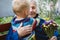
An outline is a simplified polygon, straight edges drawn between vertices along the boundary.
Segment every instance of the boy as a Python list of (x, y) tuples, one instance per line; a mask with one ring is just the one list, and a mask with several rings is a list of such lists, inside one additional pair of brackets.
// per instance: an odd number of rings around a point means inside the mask
[[(28, 40), (30, 36), (33, 35), (33, 32), (32, 32), (33, 29), (30, 30), (29, 28), (27, 28), (26, 26), (31, 26), (32, 27), (32, 26), (36, 26), (36, 23), (33, 18), (29, 18), (27, 16), (29, 11), (29, 4), (27, 0), (24, 0), (22, 1), (22, 0), (13, 0), (13, 10), (16, 15), (13, 19), (11, 23), (11, 27), (7, 36), (6, 40)], [(29, 29), (27, 33), (29, 33), (28, 35), (23, 36), (24, 35), (24, 33), (21, 33), (22, 31), (21, 29), (22, 29), (22, 27), (26, 27), (27, 29)], [(21, 33), (20, 35), (17, 34)], [(35, 22), (35, 25), (34, 22)], [(24, 28), (23, 29), (24, 30)], [(34, 25), (33, 24), (34, 24)], [(20, 30), (20, 31), (19, 31)], [(25, 31), (26, 31), (26, 30)], [(26, 32), (25, 32), (26, 33)]]

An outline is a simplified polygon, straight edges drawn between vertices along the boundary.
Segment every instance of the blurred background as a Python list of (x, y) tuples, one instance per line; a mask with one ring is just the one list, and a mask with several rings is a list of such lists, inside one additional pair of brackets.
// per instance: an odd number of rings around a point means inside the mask
[[(37, 4), (38, 14), (39, 12), (40, 17), (48, 21), (48, 20), (52, 19), (59, 25), (58, 30), (60, 35), (60, 0), (36, 0)], [(3, 24), (10, 23), (14, 15), (14, 14), (12, 10), (12, 0), (0, 0), (0, 24)]]

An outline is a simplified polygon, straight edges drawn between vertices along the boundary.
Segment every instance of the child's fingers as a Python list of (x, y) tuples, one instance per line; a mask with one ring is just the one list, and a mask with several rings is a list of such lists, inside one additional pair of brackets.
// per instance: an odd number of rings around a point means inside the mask
[(31, 30), (32, 30), (32, 28), (29, 24), (28, 26), (24, 26), (26, 29)]
[(32, 33), (33, 32), (29, 30), (25, 33), (28, 34)]
[(29, 27), (28, 29), (27, 27), (25, 31), (30, 32), (32, 32), (32, 27)]

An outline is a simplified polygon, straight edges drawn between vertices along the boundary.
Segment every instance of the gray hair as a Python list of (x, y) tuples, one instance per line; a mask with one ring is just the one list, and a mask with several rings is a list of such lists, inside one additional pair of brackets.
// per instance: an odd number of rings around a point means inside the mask
[(30, 3), (34, 3), (32, 4), (36, 5), (37, 8), (37, 4), (36, 0), (30, 0)]
[(34, 3), (35, 6), (36, 4), (37, 12), (38, 14), (39, 12), (38, 1), (39, 0), (28, 0), (31, 2), (29, 3)]

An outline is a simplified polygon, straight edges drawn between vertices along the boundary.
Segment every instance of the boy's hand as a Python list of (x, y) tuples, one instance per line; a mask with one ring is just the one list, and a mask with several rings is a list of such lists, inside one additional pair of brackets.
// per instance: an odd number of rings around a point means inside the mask
[(51, 36), (53, 37), (49, 39), (51, 40), (57, 40), (57, 37), (56, 36)]
[(17, 31), (19, 36), (22, 37), (27, 35), (31, 33), (32, 31), (32, 27), (26, 26), (18, 28), (18, 30)]

